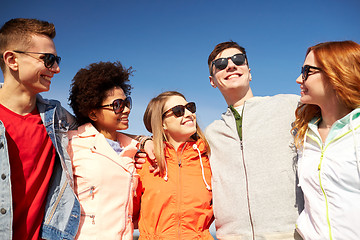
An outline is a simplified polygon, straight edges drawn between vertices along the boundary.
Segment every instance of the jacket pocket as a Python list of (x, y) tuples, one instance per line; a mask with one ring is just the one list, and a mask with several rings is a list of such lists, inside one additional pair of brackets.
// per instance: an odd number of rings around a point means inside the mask
[(81, 199), (91, 197), (89, 198), (94, 199), (95, 192), (96, 188), (94, 185), (91, 186), (79, 192), (78, 192), (77, 196), (78, 194), (79, 199)]

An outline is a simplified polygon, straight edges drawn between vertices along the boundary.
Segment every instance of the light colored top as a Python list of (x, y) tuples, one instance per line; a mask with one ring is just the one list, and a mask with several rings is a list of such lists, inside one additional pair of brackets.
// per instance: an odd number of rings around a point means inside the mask
[(298, 232), (306, 239), (319, 239), (323, 240), (328, 239), (342, 239), (351, 240), (359, 239), (360, 235), (360, 168), (359, 164), (360, 152), (360, 108), (357, 108), (343, 118), (335, 122), (331, 128), (324, 144), (321, 139), (318, 129), (318, 123), (320, 119), (313, 119), (309, 124), (308, 130), (304, 142), (304, 146), (299, 153), (299, 166), (298, 170), (299, 184), (303, 190), (305, 199), (305, 209), (301, 214), (297, 222)]
[(212, 173), (213, 199), (216, 231), (217, 239), (252, 239), (253, 233), (257, 239), (294, 239), (295, 223), (298, 216), (298, 211), (302, 209), (302, 199), (301, 190), (297, 188), (295, 167), (296, 159), (296, 152), (293, 142), (294, 138), (291, 133), (291, 124), (295, 119), (295, 110), (298, 104), (299, 96), (283, 94), (270, 97), (253, 97), (247, 100), (244, 105), (242, 128), (243, 132), (243, 153), (237, 129), (234, 116), (230, 109), (222, 115), (222, 119), (214, 121), (205, 131), (206, 136), (211, 148), (210, 160)]
[(95, 129), (92, 124), (88, 123), (79, 127), (77, 131), (73, 131), (69, 132), (69, 144), (68, 151), (73, 163), (73, 167), (75, 187), (75, 191), (78, 196), (81, 206), (81, 216), (79, 230), (77, 235), (77, 239), (133, 239), (133, 225), (132, 220), (134, 191), (136, 190), (138, 177), (135, 170), (134, 163), (134, 157), (137, 151), (137, 147), (138, 142), (121, 133), (118, 133), (118, 141), (123, 149), (120, 154), (116, 153), (106, 140), (104, 136)]

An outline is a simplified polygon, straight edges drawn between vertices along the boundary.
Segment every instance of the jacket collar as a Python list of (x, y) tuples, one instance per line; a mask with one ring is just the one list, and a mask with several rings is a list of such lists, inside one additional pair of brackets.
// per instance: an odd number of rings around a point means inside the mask
[[(349, 131), (351, 127), (350, 128), (350, 123), (352, 124), (354, 128), (357, 128), (360, 124), (360, 108), (356, 108), (348, 114), (342, 118), (336, 121), (332, 126), (326, 140), (328, 142), (340, 135), (341, 135)], [(320, 136), (318, 132), (318, 125), (321, 120), (321, 117), (315, 117), (309, 122), (308, 126), (311, 131), (319, 138), (320, 138)]]
[(170, 143), (166, 142), (165, 141), (166, 147), (165, 151), (164, 153), (166, 158), (171, 157), (173, 154), (180, 155), (186, 154), (186, 158), (192, 159), (194, 158), (198, 158), (198, 154), (197, 150), (194, 149), (193, 145), (196, 144), (197, 148), (200, 150), (201, 154), (205, 153), (206, 151), (206, 147), (205, 142), (201, 139), (200, 138), (197, 140), (193, 140), (185, 142), (180, 145), (178, 149), (175, 149)]
[[(87, 123), (79, 127), (77, 131), (77, 135), (81, 138), (94, 138), (92, 142), (91, 150), (106, 157), (120, 165), (125, 169), (133, 169), (134, 160), (133, 158), (137, 152), (137, 147), (138, 143), (136, 140), (132, 139), (124, 134), (118, 132), (117, 137), (118, 137), (118, 141), (123, 149), (123, 151), (118, 155), (111, 147), (107, 142), (103, 134), (99, 133), (95, 127), (91, 123)], [(130, 158), (126, 161), (120, 160), (120, 157), (127, 157)]]

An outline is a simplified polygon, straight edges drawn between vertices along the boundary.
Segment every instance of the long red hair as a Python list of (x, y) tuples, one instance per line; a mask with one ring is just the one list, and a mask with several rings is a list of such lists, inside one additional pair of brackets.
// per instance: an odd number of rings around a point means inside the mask
[[(317, 66), (321, 68), (329, 83), (335, 91), (337, 97), (347, 108), (354, 109), (360, 106), (360, 46), (358, 43), (351, 41), (339, 41), (337, 42), (324, 42), (308, 48), (306, 56), (311, 52), (313, 52)], [(309, 121), (315, 117), (321, 117), (321, 111), (319, 106), (310, 104), (300, 104), (296, 110), (296, 118), (292, 130), (295, 134), (295, 143), (297, 147), (302, 147), (303, 141), (308, 125)]]

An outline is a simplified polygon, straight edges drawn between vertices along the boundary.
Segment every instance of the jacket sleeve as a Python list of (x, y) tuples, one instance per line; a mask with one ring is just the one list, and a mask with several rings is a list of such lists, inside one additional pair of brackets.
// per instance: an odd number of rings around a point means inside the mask
[(139, 180), (138, 181), (138, 185), (136, 191), (134, 195), (133, 204), (133, 219), (134, 229), (138, 229), (138, 223), (140, 215), (141, 197), (143, 192), (143, 188), (141, 178), (141, 170), (147, 170), (145, 169), (137, 169), (137, 171), (140, 176)]

